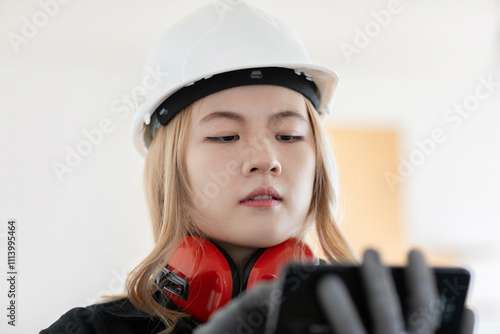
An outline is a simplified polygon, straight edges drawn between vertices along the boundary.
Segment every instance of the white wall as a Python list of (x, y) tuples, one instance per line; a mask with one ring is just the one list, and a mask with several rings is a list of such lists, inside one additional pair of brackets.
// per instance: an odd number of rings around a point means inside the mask
[[(112, 104), (127, 96), (139, 81), (143, 61), (149, 49), (169, 25), (206, 1), (73, 1), (54, 7), (48, 21), (15, 49), (9, 41), (9, 34), (22, 35), (26, 20), (43, 19), (43, 5), (54, 1), (25, 1), (5, 0), (0, 5), (0, 145), (0, 235), (2, 254), (6, 254), (7, 220), (17, 219), (18, 247), (18, 326), (11, 328), (2, 315), (1, 332), (18, 333), (34, 332), (49, 325), (71, 307), (91, 303), (97, 295), (119, 292), (126, 274), (149, 250), (151, 241), (141, 190), (142, 160), (133, 149), (129, 135), (129, 127), (133, 111), (121, 118), (112, 111)], [(495, 130), (499, 121), (500, 87), (496, 86), (460, 124), (442, 118), (454, 104), (471, 103), (480, 77), (500, 82), (499, 4), (493, 0), (402, 1), (390, 8), (389, 1), (269, 1), (248, 1), (277, 16), (292, 26), (303, 39), (315, 61), (335, 69), (342, 76), (331, 119), (341, 124), (399, 128), (402, 138), (401, 159), (417, 158), (419, 148), (415, 141), (423, 142), (439, 127), (446, 138), (410, 173), (401, 175), (405, 198), (407, 229), (413, 243), (434, 251), (452, 254), (473, 271), (475, 278), (470, 301), (481, 318), (477, 333), (499, 333), (500, 293), (491, 288), (500, 272), (499, 221), (495, 204), (500, 201), (499, 154), (500, 132)], [(67, 154), (86, 141), (85, 135), (98, 127), (106, 118), (110, 129), (76, 167), (59, 180), (52, 166), (54, 162), (64, 163)], [(341, 45), (354, 45), (358, 29), (377, 28), (376, 13), (391, 8), (396, 13), (350, 58), (341, 52)], [(0, 304), (7, 305), (5, 280), (0, 281)], [(1, 266), (5, 276), (7, 272), (4, 259)]]

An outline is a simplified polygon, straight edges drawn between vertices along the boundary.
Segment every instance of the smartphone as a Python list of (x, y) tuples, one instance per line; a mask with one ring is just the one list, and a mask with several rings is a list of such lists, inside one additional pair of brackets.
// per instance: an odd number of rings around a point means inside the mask
[[(311, 265), (307, 264), (292, 264), (287, 266), (281, 279), (281, 294), (276, 303), (271, 306), (271, 310), (266, 327), (266, 333), (291, 334), (340, 334), (332, 331), (315, 297), (315, 289), (318, 281), (323, 275), (334, 274), (341, 278), (346, 286), (362, 320), (367, 333), (373, 333), (372, 325), (361, 277), (360, 268), (356, 266)], [(430, 312), (442, 313), (436, 324), (436, 334), (455, 334), (459, 332), (459, 327), (470, 280), (470, 273), (464, 268), (432, 268), (435, 274), (439, 297), (430, 308)], [(429, 320), (429, 311), (422, 310), (409, 315), (407, 300), (408, 293), (406, 287), (404, 275), (404, 267), (390, 267), (395, 284), (402, 310), (408, 320), (417, 326)]]

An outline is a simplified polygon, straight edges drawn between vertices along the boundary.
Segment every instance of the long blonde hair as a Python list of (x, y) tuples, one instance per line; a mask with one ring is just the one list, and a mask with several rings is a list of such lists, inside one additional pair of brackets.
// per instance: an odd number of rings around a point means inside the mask
[(313, 228), (309, 233), (313, 234), (312, 238), (316, 240), (322, 254), (331, 263), (342, 263), (357, 262), (358, 258), (350, 244), (347, 240), (336, 219), (339, 206), (339, 182), (338, 171), (335, 159), (325, 131), (318, 114), (312, 105), (309, 100), (305, 99), (306, 107), (311, 125), (315, 141), (316, 157), (316, 172), (313, 190), (313, 195), (309, 212), (302, 234), (305, 238), (308, 229)]
[[(196, 227), (195, 223), (197, 214), (193, 196), (185, 171), (183, 152), (193, 103), (173, 118), (167, 126), (162, 126), (157, 130), (146, 158), (144, 172), (144, 186), (154, 237), (154, 246), (151, 252), (130, 274), (127, 281), (127, 290), (129, 298), (135, 306), (147, 313), (158, 316), (167, 326), (165, 333), (170, 333), (180, 318), (188, 314), (165, 308), (154, 299), (153, 294), (160, 291), (154, 280), (171, 257), (183, 238), (188, 235), (203, 235)], [(304, 239), (312, 234), (316, 236), (321, 253), (330, 262), (355, 262), (357, 257), (339, 227), (335, 219), (338, 203), (337, 170), (333, 154), (317, 112), (308, 100), (304, 99), (315, 139), (316, 159), (316, 172), (312, 199), (309, 211), (300, 234), (298, 238)]]

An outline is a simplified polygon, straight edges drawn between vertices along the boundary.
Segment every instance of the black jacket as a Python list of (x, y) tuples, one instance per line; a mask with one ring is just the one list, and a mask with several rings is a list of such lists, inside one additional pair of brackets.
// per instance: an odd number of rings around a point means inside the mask
[[(153, 334), (161, 332), (165, 327), (159, 319), (152, 316), (139, 310), (126, 298), (116, 300), (106, 303), (92, 305), (84, 308), (80, 307), (71, 309), (58, 320), (48, 328), (41, 331), (40, 334), (117, 334)], [(190, 334), (197, 325), (192, 319), (183, 319), (178, 322), (173, 333), (178, 334)]]

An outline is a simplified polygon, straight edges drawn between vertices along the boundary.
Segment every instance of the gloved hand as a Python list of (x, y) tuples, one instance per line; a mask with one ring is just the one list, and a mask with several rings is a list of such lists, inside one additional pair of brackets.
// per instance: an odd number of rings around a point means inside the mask
[[(361, 270), (368, 299), (368, 303), (376, 334), (405, 334), (405, 323), (408, 323), (408, 329), (409, 333), (429, 334), (434, 332), (435, 321), (440, 315), (433, 302), (438, 300), (436, 285), (431, 270), (427, 266), (421, 253), (417, 251), (410, 252), (406, 273), (407, 284), (410, 291), (410, 314), (406, 322), (403, 317), (394, 284), (388, 268), (382, 265), (378, 253), (371, 250), (365, 253)], [(259, 334), (264, 333), (265, 323), (270, 310), (277, 306), (280, 296), (280, 288), (278, 280), (273, 282), (262, 282), (251, 291), (236, 298), (212, 316), (209, 321), (196, 329), (193, 334), (223, 334), (250, 333)], [(328, 275), (320, 280), (317, 287), (317, 297), (332, 329), (338, 334), (366, 334), (366, 331), (346, 288), (341, 279), (333, 275)], [(461, 334), (469, 334), (473, 333), (474, 318), (473, 313), (466, 309), (462, 318)], [(412, 314), (416, 314), (427, 312), (425, 317), (419, 318), (427, 321), (411, 321)]]
[[(408, 257), (408, 263), (405, 270), (408, 289), (410, 297), (409, 304), (410, 310), (408, 319), (404, 320), (392, 277), (388, 268), (382, 265), (378, 253), (372, 250), (366, 251), (361, 269), (363, 281), (367, 295), (367, 301), (373, 322), (375, 334), (395, 334), (410, 333), (429, 334), (434, 333), (436, 320), (440, 317), (440, 308), (435, 306), (439, 299), (434, 276), (420, 252), (411, 250)], [(345, 286), (339, 278), (333, 275), (324, 277), (317, 285), (317, 296), (330, 324), (335, 333), (350, 334), (366, 334), (365, 329)], [(460, 334), (469, 334), (473, 332), (474, 316), (470, 310), (466, 309), (463, 314)], [(421, 314), (425, 311), (425, 317), (419, 317), (418, 321), (415, 321), (415, 315)], [(405, 323), (409, 325), (406, 333)]]
[(279, 280), (272, 281), (265, 281), (261, 282), (253, 289), (250, 292), (240, 295), (215, 313), (210, 317), (208, 322), (200, 326), (193, 331), (193, 334), (234, 334), (247, 333), (260, 334), (264, 333), (267, 318), (274, 293), (279, 294), (280, 290)]

